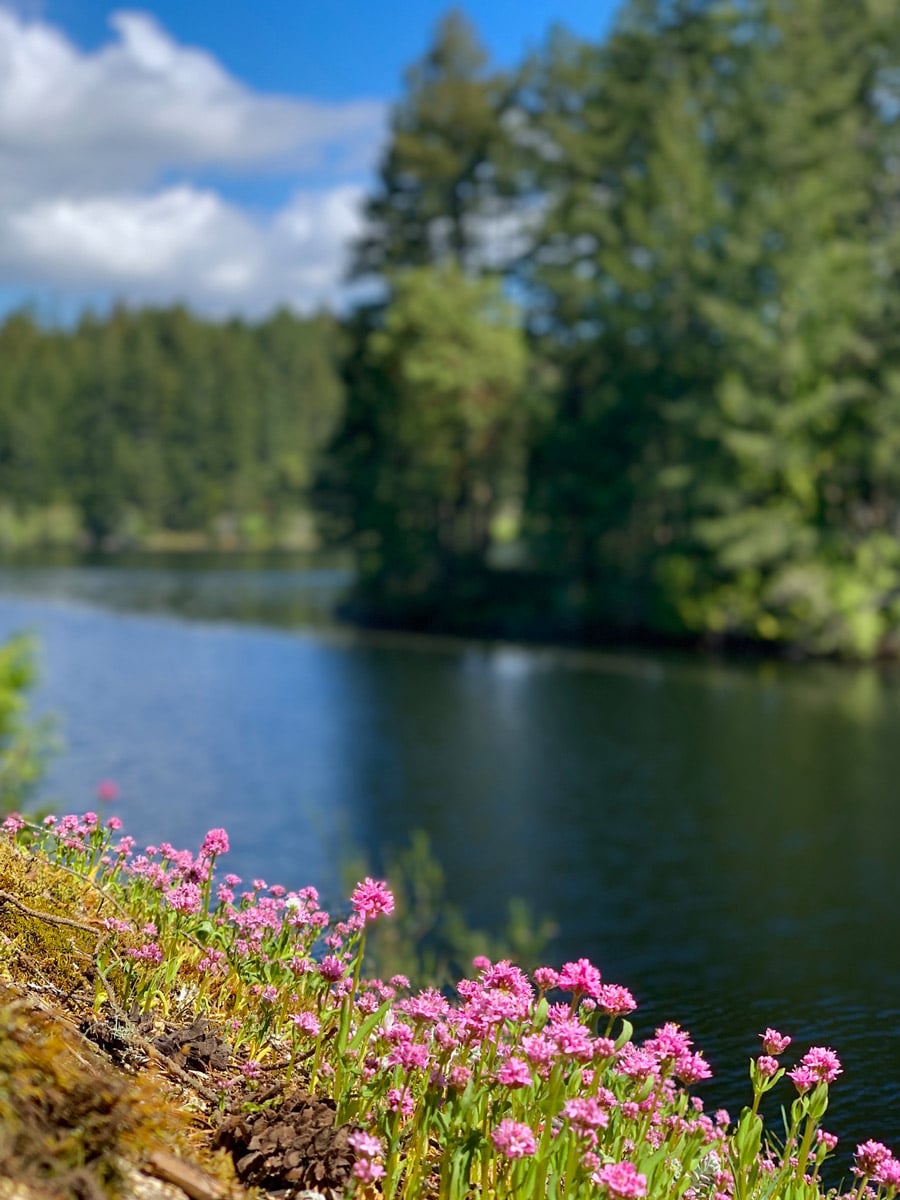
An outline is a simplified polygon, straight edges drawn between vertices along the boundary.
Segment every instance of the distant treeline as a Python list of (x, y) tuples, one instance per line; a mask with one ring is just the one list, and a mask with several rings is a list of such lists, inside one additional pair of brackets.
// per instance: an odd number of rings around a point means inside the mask
[(168, 311), (115, 311), (107, 318), (84, 317), (73, 330), (43, 329), (24, 313), (10, 317), (0, 329), (0, 545), (7, 549), (43, 544), (125, 545), (190, 535), (224, 547), (309, 541), (308, 488), (318, 451), (328, 439), (341, 410), (342, 385), (337, 371), (338, 329), (331, 317), (302, 320), (283, 312), (260, 324), (206, 322), (178, 308)]
[(203, 324), (183, 312), (124, 314), (50, 334), (17, 317), (0, 333), (0, 495), (18, 507), (69, 504), (86, 530), (100, 540), (132, 524), (165, 529), (207, 528), (315, 505), (326, 544), (351, 546), (359, 566), (358, 613), (404, 624), (592, 637), (610, 633), (757, 643), (853, 656), (900, 652), (900, 22), (891, 0), (630, 0), (602, 44), (555, 32), (514, 71), (493, 70), (465, 18), (451, 12), (426, 55), (408, 71), (352, 267), (380, 299), (336, 324), (279, 316), (259, 326)]

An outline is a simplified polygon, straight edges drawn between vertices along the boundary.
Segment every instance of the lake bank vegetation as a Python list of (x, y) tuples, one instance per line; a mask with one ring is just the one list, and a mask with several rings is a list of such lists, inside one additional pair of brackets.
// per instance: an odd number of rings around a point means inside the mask
[[(0, 832), (0, 907), (2, 1170), (29, 1195), (128, 1196), (135, 1172), (166, 1178), (203, 1200), (250, 1194), (299, 1195), (305, 1187), (325, 1197), (497, 1197), (724, 1200), (819, 1200), (824, 1196), (890, 1200), (900, 1187), (900, 1163), (880, 1142), (864, 1141), (846, 1161), (847, 1183), (827, 1190), (820, 1178), (837, 1142), (822, 1124), (841, 1064), (833, 1049), (816, 1045), (795, 1056), (788, 1036), (767, 1028), (750, 1061), (749, 1103), (738, 1115), (705, 1113), (696, 1089), (712, 1072), (684, 1029), (667, 1023), (637, 1042), (632, 1021), (635, 999), (584, 959), (526, 972), (508, 961), (475, 957), (474, 975), (441, 992), (403, 977), (369, 978), (365, 945), (373, 929), (392, 920), (394, 897), (386, 883), (365, 877), (338, 913), (324, 912), (314, 887), (293, 891), (216, 872), (229, 843), (224, 829), (209, 830), (197, 854), (170, 846), (137, 847), (117, 819), (91, 812), (32, 822), (11, 814)], [(761, 1116), (763, 1098), (776, 1088), (784, 1095), (785, 1129), (771, 1132)], [(101, 1053), (116, 1065), (102, 1072)]]
[(514, 69), (494, 69), (467, 20), (451, 12), (405, 78), (352, 267), (371, 299), (343, 317), (207, 324), (179, 310), (85, 318), (72, 330), (47, 331), (20, 315), (0, 329), (0, 542), (223, 546), (324, 545), (351, 549), (360, 579), (348, 613), (377, 624), (587, 640), (627, 636), (861, 659), (900, 654), (900, 347), (897, 302), (900, 267), (900, 27), (891, 2), (820, 0), (628, 0), (602, 43), (555, 32)]

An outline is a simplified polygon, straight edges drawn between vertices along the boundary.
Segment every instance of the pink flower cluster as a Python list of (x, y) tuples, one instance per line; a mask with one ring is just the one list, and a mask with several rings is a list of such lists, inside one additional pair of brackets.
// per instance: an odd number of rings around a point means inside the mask
[(385, 882), (366, 877), (363, 881), (358, 883), (351, 896), (351, 904), (354, 910), (366, 921), (373, 920), (381, 914), (388, 915), (394, 911), (394, 897)]
[(788, 1077), (793, 1081), (798, 1091), (802, 1094), (818, 1083), (832, 1083), (843, 1071), (837, 1054), (829, 1048), (816, 1046), (807, 1051), (796, 1068), (788, 1073)]
[(895, 1189), (900, 1188), (900, 1163), (883, 1143), (871, 1139), (858, 1145), (854, 1157), (854, 1173), (876, 1184)]
[(348, 1142), (356, 1157), (353, 1169), (354, 1177), (364, 1183), (372, 1183), (385, 1176), (385, 1167), (377, 1160), (383, 1155), (383, 1148), (379, 1138), (361, 1131), (353, 1131), (348, 1138)]
[(638, 1172), (634, 1164), (627, 1161), (607, 1164), (594, 1171), (591, 1177), (595, 1184), (606, 1191), (611, 1200), (639, 1200), (647, 1195), (647, 1181), (645, 1176)]
[(507, 1117), (491, 1132), (491, 1137), (496, 1149), (508, 1159), (517, 1159), (536, 1154), (537, 1142), (534, 1134), (530, 1126)]

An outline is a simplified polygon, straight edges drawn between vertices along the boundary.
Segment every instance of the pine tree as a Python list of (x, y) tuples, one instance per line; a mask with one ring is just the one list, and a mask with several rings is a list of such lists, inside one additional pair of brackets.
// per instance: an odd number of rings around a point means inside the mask
[(505, 79), (487, 70), (487, 56), (470, 24), (459, 10), (453, 10), (440, 22), (432, 47), (406, 74), (406, 93), (392, 112), (388, 147), (381, 164), (378, 185), (366, 208), (368, 229), (357, 248), (354, 272), (382, 279), (392, 270), (450, 261), (471, 269), (481, 268), (492, 259), (491, 237), (499, 210), (498, 181), (495, 163), (503, 136), (501, 117)]

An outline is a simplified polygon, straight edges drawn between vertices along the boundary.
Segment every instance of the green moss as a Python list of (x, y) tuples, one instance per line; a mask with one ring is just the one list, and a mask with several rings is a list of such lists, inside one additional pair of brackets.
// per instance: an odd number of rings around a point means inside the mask
[(0, 990), (0, 1175), (73, 1197), (117, 1196), (122, 1184), (121, 1163), (165, 1139), (170, 1143), (177, 1134), (176, 1111), (153, 1078), (133, 1078), (116, 1071), (77, 1034), (65, 1019), (26, 994), (6, 985)]

